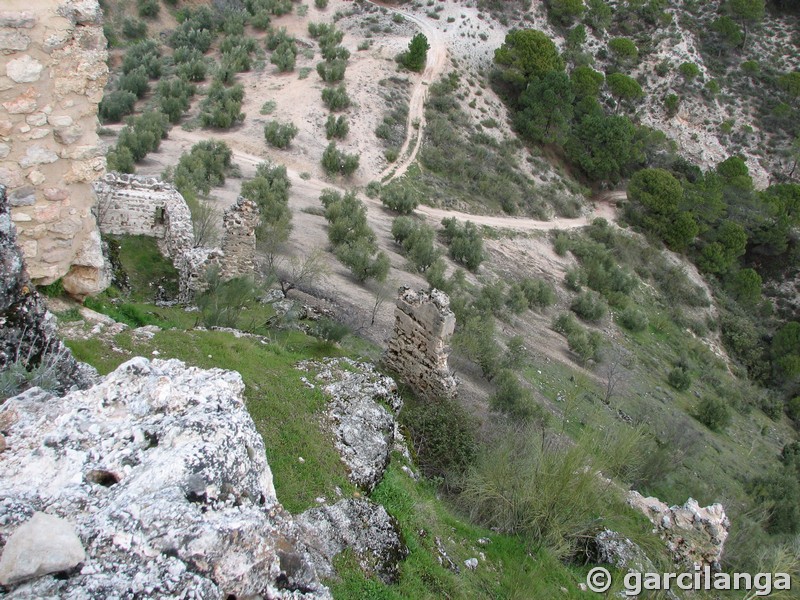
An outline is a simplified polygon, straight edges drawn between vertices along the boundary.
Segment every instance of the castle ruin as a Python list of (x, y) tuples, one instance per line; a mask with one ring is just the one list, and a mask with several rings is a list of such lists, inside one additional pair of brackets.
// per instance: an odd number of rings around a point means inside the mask
[(449, 298), (443, 292), (436, 290), (418, 292), (403, 286), (396, 302), (394, 331), (383, 358), (384, 364), (398, 374), (401, 380), (413, 388), (418, 395), (431, 399), (456, 397), (457, 383), (449, 369), (448, 360), (450, 350), (449, 343), (455, 328), (455, 315), (449, 307)]

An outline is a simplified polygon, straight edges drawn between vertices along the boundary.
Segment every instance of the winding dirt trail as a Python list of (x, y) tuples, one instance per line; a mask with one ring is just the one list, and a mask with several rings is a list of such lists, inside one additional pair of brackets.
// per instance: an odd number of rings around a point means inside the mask
[(429, 85), (437, 80), (446, 67), (448, 54), (447, 44), (444, 35), (426, 20), (406, 11), (377, 2), (370, 3), (386, 8), (392, 12), (399, 14), (416, 25), (420, 32), (426, 36), (430, 47), (428, 52), (426, 66), (422, 74), (417, 77), (409, 99), (409, 109), (406, 127), (406, 136), (398, 154), (398, 161), (388, 166), (378, 177), (381, 182), (386, 183), (403, 175), (416, 158), (424, 136), (425, 123), (425, 102), (427, 98)]

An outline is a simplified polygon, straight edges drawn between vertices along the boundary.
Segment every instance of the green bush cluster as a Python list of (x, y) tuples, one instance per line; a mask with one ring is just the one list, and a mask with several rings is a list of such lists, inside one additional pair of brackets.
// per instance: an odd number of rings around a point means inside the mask
[(335, 60), (319, 62), (316, 68), (317, 72), (321, 79), (327, 83), (334, 83), (343, 80), (347, 65), (345, 60), (339, 59), (333, 59)]
[(115, 149), (108, 153), (107, 160), (109, 169), (132, 174), (134, 167), (134, 163), (140, 161), (150, 152), (156, 151), (159, 147), (162, 139), (166, 137), (169, 129), (168, 118), (162, 112), (154, 111), (130, 119), (120, 133)]
[(270, 62), (276, 66), (280, 72), (289, 72), (294, 70), (296, 62), (296, 57), (298, 52), (296, 44), (293, 39), (291, 42), (286, 41), (279, 44), (274, 50), (270, 58)]
[(288, 147), (292, 140), (297, 134), (299, 130), (293, 123), (284, 123), (275, 120), (267, 122), (264, 129), (265, 138), (270, 145), (277, 148), (284, 149)]
[(231, 167), (232, 152), (225, 142), (213, 140), (196, 143), (188, 153), (184, 153), (180, 158), (173, 175), (173, 180), (176, 187), (183, 196), (193, 198), (200, 194), (208, 194), (212, 188), (223, 184), (227, 173)]
[(380, 194), (380, 199), (384, 206), (400, 214), (410, 214), (415, 210), (419, 203), (419, 195), (407, 182), (399, 180), (395, 180), (382, 187)]
[(344, 152), (337, 147), (335, 142), (331, 141), (323, 153), (321, 162), (324, 169), (328, 174), (340, 174), (346, 176), (352, 175), (357, 169), (359, 165), (359, 154), (348, 154)]
[(99, 115), (104, 123), (111, 123), (121, 121), (123, 117), (132, 113), (137, 98), (136, 94), (129, 91), (120, 90), (116, 90), (104, 96), (98, 107)]
[(393, 239), (400, 245), (409, 261), (418, 272), (424, 273), (436, 262), (440, 255), (435, 243), (435, 232), (433, 228), (408, 216), (398, 216), (393, 221), (391, 231)]
[(262, 163), (257, 166), (255, 177), (242, 183), (241, 194), (244, 198), (254, 201), (258, 205), (261, 223), (256, 233), (257, 241), (266, 241), (272, 246), (285, 242), (289, 235), (291, 228), (291, 212), (288, 206), (289, 192), (291, 186), (285, 166)]
[(351, 104), (351, 100), (347, 93), (346, 88), (344, 84), (341, 84), (334, 88), (326, 88), (322, 90), (322, 98), (323, 102), (330, 111), (337, 112), (347, 109)]
[(349, 125), (346, 117), (343, 114), (337, 117), (333, 115), (329, 115), (326, 121), (325, 127), (326, 133), (326, 139), (330, 140), (333, 139), (344, 139), (349, 132)]
[(245, 115), (240, 111), (244, 95), (243, 85), (237, 84), (227, 89), (220, 81), (214, 81), (211, 86), (206, 97), (200, 104), (200, 121), (203, 127), (227, 129), (244, 120)]
[(160, 5), (157, 0), (137, 0), (137, 8), (139, 16), (145, 18), (153, 18), (158, 16), (160, 9)]
[(570, 309), (584, 321), (595, 322), (599, 321), (607, 314), (607, 306), (604, 300), (597, 294), (589, 290), (578, 295), (570, 305)]
[(407, 69), (412, 71), (421, 72), (425, 67), (427, 60), (427, 53), (430, 48), (427, 38), (424, 34), (418, 33), (409, 41), (408, 49), (399, 56), (399, 62)]
[(177, 123), (190, 106), (190, 101), (195, 92), (195, 86), (191, 84), (186, 80), (182, 78), (172, 78), (174, 79), (160, 81), (156, 89), (156, 102), (159, 110), (166, 115), (171, 123)]
[(365, 206), (356, 197), (354, 193), (348, 192), (344, 196), (333, 190), (324, 190), (320, 199), (325, 209), (325, 217), (329, 223), (328, 236), (337, 257), (351, 272), (360, 283), (370, 279), (384, 282), (390, 267), (389, 258), (383, 251), (379, 251), (376, 242), (376, 236), (367, 223)]
[(730, 425), (731, 419), (731, 411), (727, 403), (723, 400), (715, 396), (706, 396), (701, 400), (696, 409), (694, 415), (700, 422), (713, 431), (718, 432), (722, 432)]
[(207, 53), (216, 38), (216, 33), (219, 27), (219, 20), (217, 14), (208, 6), (200, 6), (195, 8), (186, 7), (181, 9), (177, 14), (179, 25), (173, 32), (168, 41), (171, 47), (176, 49), (181, 47), (194, 48), (203, 54)]
[(461, 226), (455, 218), (446, 218), (442, 220), (443, 227), (442, 234), (447, 244), (450, 257), (454, 260), (462, 264), (471, 271), (476, 271), (485, 258), (483, 247), (483, 241), (482, 236), (475, 224), (469, 221)]
[(221, 58), (222, 64), (235, 72), (245, 72), (251, 70), (251, 57), (257, 48), (257, 44), (254, 38), (241, 35), (228, 35), (223, 40), (220, 46)]
[(173, 60), (176, 66), (176, 72), (178, 76), (192, 82), (196, 82), (205, 80), (208, 69), (207, 64), (202, 53), (197, 48), (178, 47), (173, 54)]

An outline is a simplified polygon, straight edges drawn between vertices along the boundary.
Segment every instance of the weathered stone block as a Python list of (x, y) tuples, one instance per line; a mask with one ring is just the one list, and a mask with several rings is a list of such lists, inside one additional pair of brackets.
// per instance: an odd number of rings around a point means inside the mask
[(3, 103), (3, 106), (9, 114), (28, 114), (34, 112), (38, 106), (37, 101), (38, 95), (36, 91), (32, 86), (23, 93), (18, 96), (14, 99)]
[(0, 143), (0, 159), (6, 158), (9, 154), (11, 149), (11, 145), (4, 143)]
[(17, 83), (26, 83), (38, 81), (44, 68), (44, 66), (37, 60), (28, 55), (24, 55), (19, 58), (9, 61), (6, 66), (6, 75), (13, 81)]
[(9, 165), (5, 166), (0, 166), (0, 184), (10, 189), (22, 186), (24, 182), (22, 170), (15, 165)]
[(37, 144), (35, 144), (28, 147), (26, 150), (25, 156), (18, 161), (21, 168), (28, 168), (35, 165), (55, 163), (58, 159), (58, 155), (50, 148)]
[(35, 191), (32, 186), (26, 186), (13, 190), (8, 196), (10, 206), (14, 207), (25, 206), (30, 206), (34, 205), (36, 200)]
[(31, 43), (31, 38), (27, 35), (21, 32), (15, 30), (9, 31), (8, 30), (4, 31), (0, 30), (0, 51), (9, 52), (27, 51)]
[(0, 13), (0, 27), (15, 28), (23, 28), (30, 29), (34, 27), (37, 20), (35, 14), (31, 11), (16, 11), (2, 10)]
[(47, 115), (43, 112), (38, 112), (26, 116), (26, 123), (34, 127), (39, 127), (43, 126), (47, 123), (48, 119)]

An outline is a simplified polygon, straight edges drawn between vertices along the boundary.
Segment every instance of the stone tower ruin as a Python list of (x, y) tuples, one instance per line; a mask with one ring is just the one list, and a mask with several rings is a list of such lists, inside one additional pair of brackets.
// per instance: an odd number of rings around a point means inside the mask
[(394, 330), (383, 358), (384, 364), (393, 371), (418, 394), (429, 399), (456, 397), (457, 383), (448, 366), (450, 348), (449, 343), (455, 328), (455, 315), (449, 307), (449, 297), (439, 290), (417, 292), (407, 287), (402, 287), (396, 302)]

